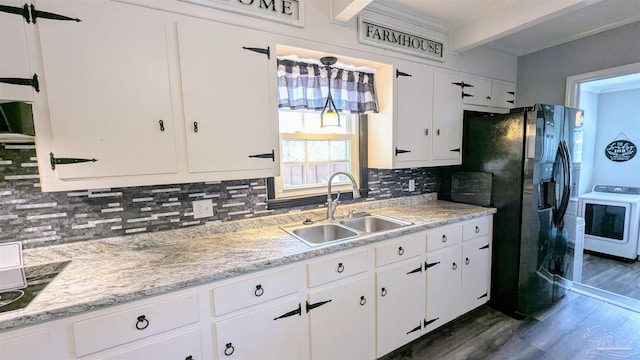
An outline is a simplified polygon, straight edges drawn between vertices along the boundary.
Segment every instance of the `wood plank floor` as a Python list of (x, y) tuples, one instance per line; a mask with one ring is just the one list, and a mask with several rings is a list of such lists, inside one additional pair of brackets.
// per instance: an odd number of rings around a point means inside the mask
[(612, 259), (601, 256), (586, 253), (583, 257), (582, 278), (582, 283), (588, 285), (618, 294), (640, 300), (640, 261), (628, 262), (620, 260)]
[(460, 359), (548, 359), (552, 360), (627, 359), (640, 359), (640, 313), (628, 310), (588, 296), (569, 291), (563, 298), (545, 312), (520, 320), (514, 319), (485, 305), (391, 353), (383, 357), (384, 360), (439, 359), (453, 360)]

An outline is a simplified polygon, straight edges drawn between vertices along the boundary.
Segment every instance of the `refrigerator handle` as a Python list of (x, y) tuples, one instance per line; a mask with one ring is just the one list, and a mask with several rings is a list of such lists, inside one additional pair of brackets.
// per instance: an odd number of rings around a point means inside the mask
[(565, 214), (568, 206), (570, 196), (571, 186), (571, 162), (569, 149), (567, 143), (563, 140), (559, 145), (559, 153), (561, 158), (561, 162), (563, 174), (563, 186), (562, 190), (561, 201), (558, 207), (555, 220), (555, 225), (559, 226), (563, 220)]

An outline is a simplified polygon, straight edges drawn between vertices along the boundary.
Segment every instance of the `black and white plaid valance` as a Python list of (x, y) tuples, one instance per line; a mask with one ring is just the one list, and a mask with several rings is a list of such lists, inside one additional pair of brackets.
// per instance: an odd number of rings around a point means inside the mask
[[(324, 65), (278, 58), (278, 103), (280, 108), (318, 110), (322, 109), (326, 100), (328, 92), (328, 71)], [(333, 67), (331, 71), (331, 94), (337, 109), (348, 111), (353, 114), (361, 114), (379, 111), (374, 86), (374, 74), (369, 72), (350, 70)]]

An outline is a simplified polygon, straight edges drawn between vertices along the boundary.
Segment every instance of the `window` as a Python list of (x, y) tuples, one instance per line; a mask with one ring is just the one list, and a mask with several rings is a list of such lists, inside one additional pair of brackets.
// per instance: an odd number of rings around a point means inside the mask
[[(326, 194), (328, 180), (331, 174), (337, 171), (343, 171), (350, 172), (357, 180), (359, 176), (358, 116), (345, 113), (341, 113), (343, 127), (320, 127), (320, 111), (280, 109), (279, 114), (281, 169), (281, 176), (274, 179), (275, 185), (276, 198), (287, 198)], [(351, 190), (351, 184), (347, 176), (339, 175), (332, 182), (332, 190), (340, 190), (343, 186), (346, 192)]]

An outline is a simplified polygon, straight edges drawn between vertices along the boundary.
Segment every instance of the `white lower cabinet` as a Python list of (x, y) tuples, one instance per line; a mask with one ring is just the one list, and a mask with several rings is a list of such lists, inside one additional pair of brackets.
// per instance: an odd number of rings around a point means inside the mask
[(287, 297), (286, 300), (282, 300), (270, 305), (215, 323), (215, 337), (217, 341), (217, 359), (302, 359), (307, 357), (306, 341), (307, 333), (303, 319), (304, 310), (301, 303), (297, 297)]
[(384, 267), (376, 271), (376, 287), (377, 311), (376, 316), (377, 344), (376, 355), (380, 357), (422, 335), (422, 326), (424, 315), (425, 285), (422, 256)]
[(0, 359), (203, 359), (373, 359), (383, 356), (432, 330), (485, 303), (489, 298), (492, 225), (492, 216), (485, 216), (395, 238), (285, 266), (253, 273), (214, 283), (16, 330), (0, 332)]
[(328, 360), (339, 359), (370, 359), (374, 357), (373, 351), (374, 337), (373, 339), (375, 299), (373, 295), (373, 282), (370, 276), (359, 276), (352, 280), (343, 281), (338, 284), (332, 284), (313, 290), (309, 293), (307, 305), (309, 319), (311, 355), (311, 360), (324, 359)]

